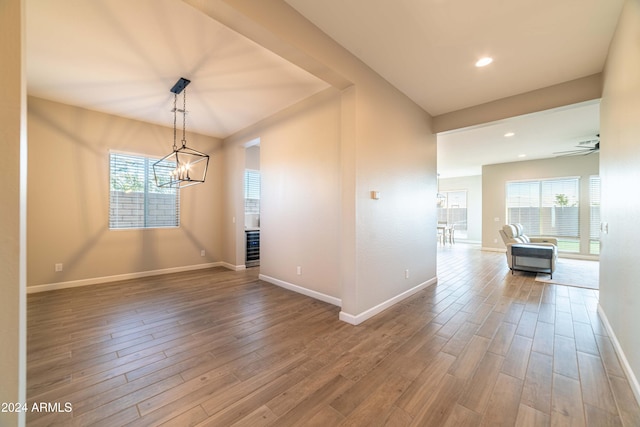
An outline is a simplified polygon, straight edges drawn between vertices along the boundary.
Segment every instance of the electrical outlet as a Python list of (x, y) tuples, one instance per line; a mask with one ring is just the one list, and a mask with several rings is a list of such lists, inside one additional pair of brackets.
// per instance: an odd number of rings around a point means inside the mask
[(63, 264), (61, 263), (56, 263), (55, 266), (55, 272), (62, 272), (63, 270)]
[(201, 257), (204, 257), (205, 255), (205, 251), (203, 248), (200, 253)]
[(407, 268), (405, 271), (405, 279), (408, 279), (409, 277), (409, 271)]
[(297, 266), (297, 270), (295, 271), (297, 271), (297, 275), (301, 275), (301, 266)]

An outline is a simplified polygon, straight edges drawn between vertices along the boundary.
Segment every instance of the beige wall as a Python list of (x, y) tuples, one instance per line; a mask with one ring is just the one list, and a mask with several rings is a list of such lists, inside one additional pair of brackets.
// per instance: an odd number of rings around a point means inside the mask
[[(589, 237), (589, 207), (588, 196), (589, 176), (599, 174), (599, 163), (598, 154), (593, 154), (586, 156), (572, 156), (549, 159), (525, 161), (483, 166), (482, 172), (482, 192), (483, 196), (482, 209), (482, 248), (504, 250), (504, 245), (498, 231), (506, 222), (506, 182), (510, 181), (564, 177), (580, 177), (580, 216), (582, 220), (580, 226), (580, 235)], [(588, 238), (581, 239), (582, 254), (588, 254)]]
[(600, 305), (626, 357), (625, 366), (631, 369), (637, 398), (640, 402), (640, 388), (637, 380), (640, 373), (640, 335), (637, 327), (640, 323), (640, 267), (635, 246), (640, 239), (640, 200), (637, 189), (640, 178), (640, 51), (638, 43), (640, 39), (640, 2), (636, 0), (627, 0), (606, 62), (603, 95), (601, 106), (601, 137), (602, 221), (608, 223), (608, 233), (601, 233), (602, 241), (600, 275)]
[(221, 260), (229, 268), (235, 269), (244, 268), (244, 261), (242, 237), (238, 230), (244, 228), (244, 203), (239, 197), (243, 192), (245, 160), (244, 147), (238, 147), (227, 144), (222, 146), (222, 155), (225, 160), (222, 167), (223, 175), (223, 186), (222, 193), (223, 197), (222, 206), (222, 215), (221, 222), (222, 226), (221, 235), (222, 239)]
[[(436, 277), (436, 243), (434, 236), (436, 221), (435, 203), (436, 185), (436, 138), (431, 132), (429, 116), (378, 76), (359, 78), (360, 85), (356, 85), (355, 138), (356, 167), (355, 198), (356, 298), (343, 299), (343, 312), (358, 315)], [(380, 200), (371, 199), (371, 191), (380, 191)]]
[(246, 156), (245, 167), (248, 169), (260, 170), (260, 145), (255, 145), (246, 149)]
[[(188, 145), (209, 154), (211, 158), (206, 183), (181, 190), (181, 224), (179, 228), (135, 230), (108, 230), (109, 199), (109, 149), (161, 157), (168, 153), (172, 145), (172, 129), (31, 97), (28, 100), (28, 117), (29, 143), (28, 286), (60, 283), (205, 264), (220, 261), (222, 241), (220, 229), (222, 192), (222, 168), (221, 141), (187, 132)], [(63, 263), (63, 272), (54, 272), (54, 263)], [(204, 248), (206, 257), (199, 256)]]
[[(0, 71), (0, 142), (3, 151), (0, 160), (0, 343), (0, 402), (26, 402), (26, 397), (26, 194), (27, 141), (26, 128), (26, 83), (24, 61), (24, 15), (22, 2), (18, 0), (0, 1), (0, 56), (2, 63)], [(0, 426), (25, 425), (25, 413), (0, 412)]]
[[(435, 138), (430, 134), (426, 114), (380, 79), (375, 86), (341, 92), (329, 89), (225, 140), (225, 151), (240, 160), (228, 162), (228, 176), (232, 181), (225, 183), (230, 195), (228, 203), (237, 209), (228, 213), (227, 224), (235, 227), (236, 250), (226, 250), (224, 262), (237, 265), (243, 263), (242, 241), (244, 230), (233, 218), (242, 210), (241, 169), (245, 163), (240, 158), (246, 155), (245, 144), (260, 138), (260, 165), (262, 177), (261, 222), (261, 275), (339, 300), (345, 313), (358, 315), (435, 277), (435, 212), (434, 208)], [(351, 101), (358, 105), (353, 122), (355, 132), (363, 136), (355, 141), (345, 136), (344, 121), (345, 109), (355, 108)], [(371, 199), (371, 191), (380, 191), (380, 200)], [(349, 162), (345, 151), (355, 153)], [(355, 91), (362, 99), (351, 99)], [(352, 281), (345, 280), (344, 275), (352, 277)]]
[[(186, 0), (190, 4), (324, 80), (340, 91), (340, 115), (337, 119), (339, 135), (339, 230), (333, 231), (339, 238), (339, 282), (342, 307), (341, 318), (357, 323), (421, 285), (432, 283), (436, 274), (435, 208), (436, 144), (428, 114), (282, 1), (250, 2), (231, 0), (206, 1)], [(261, 229), (266, 241), (269, 235), (269, 217), (265, 207)], [(309, 208), (304, 206), (295, 206), (300, 215), (290, 214), (300, 222)], [(228, 171), (229, 187), (237, 185), (238, 172)], [(261, 137), (263, 168), (268, 162), (264, 139)], [(240, 207), (239, 202), (225, 220), (225, 224), (233, 224), (230, 220)], [(370, 191), (381, 191), (381, 200), (373, 201), (370, 196)], [(242, 255), (237, 245), (229, 255), (237, 259)], [(296, 191), (293, 184), (284, 184), (283, 192)], [(242, 157), (241, 151), (231, 149), (230, 156)], [(263, 255), (260, 268), (270, 268)], [(325, 130), (308, 128), (306, 134)], [(331, 185), (333, 175), (327, 174), (327, 182)], [(263, 169), (263, 177), (267, 181), (269, 172)], [(244, 163), (238, 159), (235, 168)], [(265, 194), (264, 205), (270, 203)], [(309, 225), (322, 228), (322, 224)], [(237, 193), (232, 189), (227, 195)], [(300, 200), (308, 200), (306, 194)]]
[(487, 123), (534, 112), (538, 112), (600, 98), (602, 89), (602, 73), (593, 75), (501, 99), (484, 104), (440, 115), (433, 118), (433, 126), (434, 132), (442, 132)]
[[(340, 159), (339, 155), (340, 131), (340, 93), (329, 89), (227, 139), (224, 148), (238, 156), (250, 157), (245, 149), (246, 144), (259, 138), (260, 142), (261, 197), (261, 249), (260, 274), (335, 298), (340, 298), (339, 262), (340, 198)], [(244, 264), (244, 224), (236, 224), (235, 240), (241, 248), (236, 259), (224, 259), (235, 265)], [(228, 199), (237, 207), (236, 216), (242, 215), (243, 192), (239, 191)], [(240, 188), (232, 183), (227, 183), (228, 188)], [(301, 266), (301, 275), (297, 274), (297, 266)]]

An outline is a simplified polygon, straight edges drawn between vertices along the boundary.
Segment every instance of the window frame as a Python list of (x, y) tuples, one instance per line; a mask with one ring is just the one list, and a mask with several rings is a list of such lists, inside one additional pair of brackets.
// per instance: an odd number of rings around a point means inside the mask
[[(455, 225), (460, 238), (466, 238), (468, 230), (468, 217), (469, 213), (468, 208), (468, 189), (461, 189), (457, 190), (451, 190), (441, 191), (438, 193), (444, 195), (445, 198), (444, 207), (437, 206), (437, 217), (439, 222), (445, 222), (450, 225)], [(451, 209), (464, 209), (464, 221), (452, 221), (452, 216)], [(456, 205), (450, 205), (450, 201), (453, 195), (463, 195), (464, 202), (464, 206)]]
[(261, 171), (256, 169), (245, 168), (244, 173), (244, 193), (245, 215), (250, 214), (260, 214), (261, 185)]
[[(601, 179), (599, 175), (589, 175), (589, 219), (590, 223), (589, 228), (589, 254), (594, 255), (600, 255), (600, 240), (601, 212), (600, 208), (601, 206)], [(595, 212), (595, 208), (597, 208), (597, 213)]]
[[(180, 187), (157, 187), (153, 171), (153, 163), (161, 159), (161, 157), (137, 153), (114, 150), (109, 150), (109, 198), (108, 229), (113, 231), (159, 229), (166, 229), (179, 228), (181, 224), (180, 191)], [(114, 200), (114, 190), (113, 186), (114, 180), (113, 174), (114, 170), (118, 165), (114, 165), (114, 158), (118, 161), (124, 164), (126, 157), (138, 161), (142, 161), (144, 165), (131, 173), (140, 173), (144, 174), (141, 185), (142, 187), (141, 191), (135, 191), (138, 196), (138, 203), (142, 197), (142, 217), (140, 222), (140, 215), (132, 215), (130, 220), (137, 223), (134, 225), (126, 225), (126, 220), (114, 218), (114, 204), (120, 203), (118, 199)], [(170, 223), (165, 224), (154, 222), (152, 218), (154, 212), (151, 201), (152, 194), (175, 194), (175, 204), (170, 204), (170, 211), (176, 212), (170, 216)], [(120, 191), (126, 194), (126, 191)]]
[[(563, 252), (580, 253), (581, 241), (584, 237), (581, 232), (582, 222), (581, 205), (584, 201), (581, 196), (581, 176), (561, 176), (561, 177), (515, 180), (510, 180), (505, 183), (505, 216), (507, 223), (523, 222), (510, 217), (510, 210), (517, 208), (521, 209), (526, 208), (537, 208), (537, 215), (539, 224), (537, 228), (531, 229), (525, 225), (525, 233), (532, 235), (541, 235), (557, 237), (559, 244), (559, 250)], [(524, 197), (536, 198), (537, 206), (512, 206), (509, 204), (510, 200), (510, 185), (515, 184), (529, 185), (537, 187), (536, 195), (532, 193)], [(575, 212), (577, 224), (571, 228), (575, 228), (575, 235), (560, 232), (564, 229), (559, 228), (556, 232), (545, 231), (545, 227), (555, 228), (554, 224), (557, 218), (557, 207), (565, 208), (563, 207), (573, 208)], [(567, 199), (565, 202), (575, 201), (572, 205), (557, 206), (555, 201), (553, 201), (553, 193), (545, 193), (545, 186), (556, 183), (561, 184), (564, 181), (573, 181), (574, 189), (574, 194), (570, 196), (576, 198), (571, 200)], [(551, 222), (547, 223), (545, 220), (544, 209), (551, 209), (548, 216)]]

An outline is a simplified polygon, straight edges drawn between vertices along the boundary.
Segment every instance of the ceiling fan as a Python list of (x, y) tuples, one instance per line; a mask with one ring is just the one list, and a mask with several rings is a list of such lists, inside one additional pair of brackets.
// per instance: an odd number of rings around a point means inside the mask
[(579, 142), (575, 150), (571, 150), (558, 152), (553, 153), (558, 157), (567, 156), (586, 155), (598, 152), (600, 147), (599, 134), (597, 134), (596, 139), (592, 139)]

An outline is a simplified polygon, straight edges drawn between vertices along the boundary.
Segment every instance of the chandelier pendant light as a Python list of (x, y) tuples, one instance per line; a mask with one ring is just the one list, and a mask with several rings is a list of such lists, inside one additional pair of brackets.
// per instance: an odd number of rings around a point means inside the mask
[[(186, 146), (186, 87), (191, 81), (181, 77), (172, 88), (171, 91), (174, 95), (174, 106), (173, 111), (174, 115), (173, 136), (173, 151), (153, 164), (153, 168), (155, 180), (158, 187), (174, 187), (181, 188), (205, 182), (209, 159), (208, 155)], [(183, 124), (181, 146), (177, 146), (177, 115), (179, 111), (183, 116)], [(177, 109), (177, 98), (179, 93), (183, 93), (183, 110)]]

